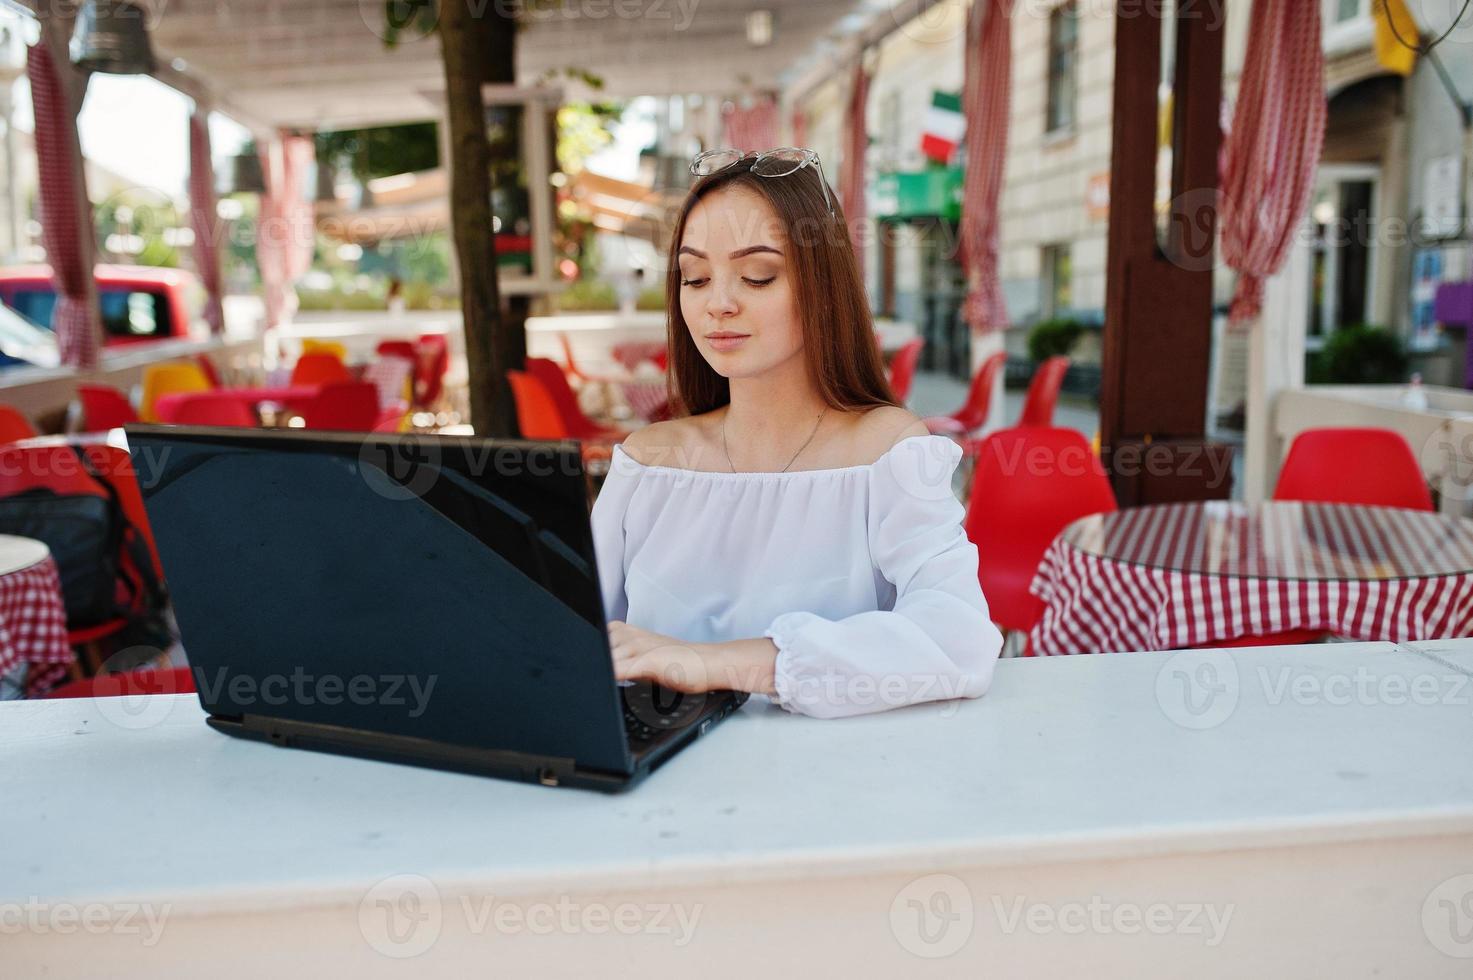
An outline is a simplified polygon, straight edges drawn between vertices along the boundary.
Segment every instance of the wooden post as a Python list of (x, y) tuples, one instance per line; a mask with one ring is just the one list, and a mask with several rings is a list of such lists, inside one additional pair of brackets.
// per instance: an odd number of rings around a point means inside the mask
[(481, 87), (484, 82), (501, 81), (514, 70), (515, 25), (500, 4), (473, 8), (464, 0), (448, 0), (440, 5), (439, 29), (446, 82), (451, 217), (461, 297), (467, 365), (471, 423), (478, 435), (503, 436), (516, 434), (515, 415), (504, 371), (521, 365), (502, 318), (491, 210), (492, 166)]
[(1173, 172), (1169, 228), (1159, 236), (1154, 209), (1159, 110), (1158, 87), (1163, 20), (1161, 0), (1117, 7), (1107, 288), (1101, 402), (1102, 448), (1120, 506), (1180, 500), (1224, 498), (1231, 493), (1231, 481), (1218, 478), (1227, 471), (1229, 447), (1207, 443), (1204, 436), (1212, 331), (1212, 301), (1223, 34), (1222, 21), (1197, 5), (1176, 5), (1176, 59), (1173, 83)]

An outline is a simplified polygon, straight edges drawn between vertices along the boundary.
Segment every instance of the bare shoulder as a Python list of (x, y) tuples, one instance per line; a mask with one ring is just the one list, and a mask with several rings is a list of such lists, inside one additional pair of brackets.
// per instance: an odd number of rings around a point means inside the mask
[(919, 435), (928, 435), (929, 431), (923, 421), (913, 413), (901, 407), (889, 406), (879, 406), (865, 412), (858, 421), (856, 436), (867, 456), (877, 458), (903, 439)]
[(669, 465), (670, 459), (678, 455), (688, 444), (691, 438), (691, 419), (681, 418), (652, 423), (629, 434), (620, 444), (627, 454), (643, 465)]

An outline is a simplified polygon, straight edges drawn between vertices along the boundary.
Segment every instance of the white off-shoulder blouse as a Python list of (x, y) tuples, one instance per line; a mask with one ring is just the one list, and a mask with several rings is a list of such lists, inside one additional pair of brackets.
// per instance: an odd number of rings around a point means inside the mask
[(978, 553), (960, 524), (965, 513), (950, 487), (962, 450), (948, 438), (930, 435), (904, 438), (871, 465), (780, 473), (708, 472), (639, 463), (616, 445), (609, 473), (591, 512), (594, 542), (607, 617), (687, 642), (705, 643), (769, 636), (777, 647), (774, 701), (791, 711), (826, 718), (856, 715), (913, 703), (984, 694), (1003, 643), (978, 583)]

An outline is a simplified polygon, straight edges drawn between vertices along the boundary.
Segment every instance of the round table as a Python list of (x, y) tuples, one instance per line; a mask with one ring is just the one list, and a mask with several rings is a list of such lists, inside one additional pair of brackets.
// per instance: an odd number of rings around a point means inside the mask
[(0, 681), (0, 697), (34, 696), (43, 692), (65, 676), (67, 667), (74, 662), (74, 655), (67, 640), (66, 616), (58, 570), (46, 544), (35, 539), (0, 534)]
[(1294, 630), (1322, 631), (1369, 642), (1473, 636), (1473, 522), (1434, 513), (1382, 507), (1273, 501), (1254, 506), (1220, 501), (1147, 506), (1083, 518), (1065, 528), (1046, 552), (1030, 589), (1044, 604), (1043, 616), (1030, 633), (1030, 648), (1039, 655), (1197, 647)]

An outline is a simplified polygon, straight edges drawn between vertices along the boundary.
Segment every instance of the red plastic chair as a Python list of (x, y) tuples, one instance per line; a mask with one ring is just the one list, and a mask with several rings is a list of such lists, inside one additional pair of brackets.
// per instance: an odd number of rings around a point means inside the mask
[(979, 550), (979, 577), (993, 620), (1004, 630), (1029, 631), (1044, 611), (1042, 602), (1028, 591), (1045, 551), (1065, 526), (1086, 515), (1116, 511), (1117, 505), (1103, 468), (1085, 438), (1074, 430), (1045, 427), (1020, 427), (998, 431), (982, 441), (965, 523), (966, 531)]
[(147, 668), (124, 672), (104, 674), (67, 683), (56, 688), (45, 695), (45, 699), (196, 693), (196, 684), (191, 670), (188, 666), (172, 668)]
[(948, 435), (958, 435), (976, 432), (986, 424), (997, 376), (1006, 363), (1006, 352), (998, 352), (986, 359), (979, 367), (972, 380), (965, 403), (951, 415), (927, 417), (924, 422), (933, 434)]
[(33, 437), (37, 434), (30, 422), (17, 410), (11, 406), (0, 404), (0, 444), (6, 444)]
[(508, 370), (506, 376), (511, 387), (516, 407), (519, 429), (524, 439), (560, 440), (572, 437), (554, 400), (544, 384), (534, 375), (524, 371)]
[(78, 392), (82, 407), (83, 429), (89, 432), (98, 432), (120, 427), (125, 424), (139, 422), (139, 416), (123, 392), (110, 386), (97, 384), (79, 384)]
[(449, 361), (448, 341), (443, 334), (426, 334), (417, 339), (415, 358), (416, 367), (415, 396), (416, 404), (427, 406), (435, 404), (441, 396), (445, 377), (448, 371)]
[(237, 427), (255, 427), (260, 421), (250, 407), (235, 400), (222, 400), (215, 398), (198, 398), (186, 396), (174, 407), (172, 421), (176, 424), (191, 425)]
[(908, 399), (921, 352), (924, 346), (924, 339), (916, 338), (906, 343), (895, 355), (890, 366), (889, 378), (892, 394), (899, 403), (904, 404)]
[(583, 440), (608, 441), (622, 441), (629, 433), (625, 430), (602, 426), (586, 416), (579, 405), (576, 394), (569, 385), (562, 368), (550, 359), (529, 357), (525, 359), (526, 372), (538, 380), (551, 398), (566, 430), (572, 438)]
[(112, 445), (94, 443), (80, 447), (98, 474), (110, 484), (118, 494), (119, 503), (125, 516), (144, 538), (151, 556), (156, 577), (163, 582), (163, 571), (131, 457), (128, 451)]
[(326, 353), (311, 353), (302, 355), (294, 365), (290, 381), (291, 385), (296, 386), (320, 385), (351, 381), (351, 376), (343, 362), (334, 355)]
[(1070, 357), (1060, 355), (1048, 358), (1037, 369), (1030, 383), (1020, 417), (1017, 426), (1051, 426), (1054, 412), (1064, 377), (1071, 363)]
[(1282, 467), (1272, 498), (1279, 500), (1370, 505), (1429, 511), (1434, 509), (1428, 485), (1410, 445), (1398, 432), (1376, 428), (1324, 428), (1302, 431), (1294, 440)]
[(304, 405), (301, 413), (306, 429), (371, 432), (381, 419), (377, 387), (371, 383), (349, 381), (325, 385), (312, 401)]
[(576, 379), (581, 383), (610, 384), (614, 379), (596, 376), (588, 374), (579, 367), (574, 356), (572, 345), (566, 333), (559, 333), (559, 340), (563, 351), (565, 362), (564, 369), (567, 375)]

